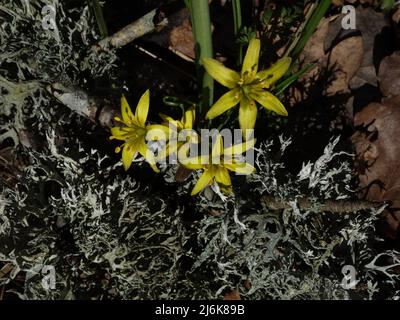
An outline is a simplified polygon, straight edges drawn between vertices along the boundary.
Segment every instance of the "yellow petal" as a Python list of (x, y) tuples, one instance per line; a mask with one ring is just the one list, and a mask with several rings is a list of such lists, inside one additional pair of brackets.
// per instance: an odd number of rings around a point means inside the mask
[(261, 44), (259, 39), (255, 38), (253, 38), (250, 42), (245, 56), (242, 68), (242, 75), (243, 75), (247, 74), (251, 81), (255, 76), (257, 74), (258, 68), (258, 64)]
[(203, 163), (208, 163), (208, 158), (202, 157), (193, 157), (191, 158), (187, 158), (187, 159), (183, 161), (179, 160), (182, 165), (187, 168), (192, 170), (196, 170), (204, 168), (207, 165)]
[(219, 134), (218, 134), (215, 139), (215, 141), (212, 148), (212, 154), (211, 152), (212, 158), (212, 163), (215, 164), (219, 164), (220, 162), (220, 157), (223, 152), (223, 140), (221, 135)]
[(232, 146), (225, 149), (224, 151), (224, 155), (231, 156), (236, 155), (240, 155), (244, 153), (250, 149), (253, 148), (256, 142), (256, 139), (252, 139), (250, 140), (240, 144), (232, 145)]
[(204, 171), (201, 177), (200, 177), (191, 193), (192, 196), (196, 195), (209, 185), (211, 184), (214, 177), (214, 170), (211, 168), (209, 168)]
[(141, 97), (137, 106), (136, 110), (135, 117), (140, 127), (145, 127), (145, 121), (146, 123), (149, 108), (150, 100), (150, 92), (151, 91), (147, 90), (146, 91)]
[(127, 129), (127, 127), (113, 127), (112, 129), (111, 127), (111, 132), (112, 136), (111, 137), (112, 139), (123, 140), (127, 140), (127, 135), (129, 132)]
[(286, 57), (279, 60), (267, 70), (260, 71), (257, 75), (256, 78), (257, 81), (261, 82), (263, 88), (268, 88), (272, 85), (278, 80), (285, 75), (289, 68), (291, 64), (292, 59), (290, 57)]
[(156, 159), (157, 162), (161, 162), (165, 160), (170, 153), (169, 144), (167, 144), (167, 146), (166, 144), (162, 150), (158, 152)]
[(169, 137), (169, 129), (167, 126), (161, 125), (148, 125), (146, 128), (147, 133), (146, 134), (146, 140), (149, 141), (149, 140), (154, 141), (167, 141)]
[(182, 142), (178, 142), (174, 141), (173, 143), (169, 143), (167, 146), (168, 155), (172, 155), (178, 152), (178, 150), (183, 144)]
[(253, 130), (256, 122), (257, 114), (257, 108), (255, 102), (244, 97), (241, 101), (239, 112), (239, 121), (240, 127), (242, 131), (243, 136), (246, 140), (250, 139), (251, 136), (251, 132), (247, 130)]
[(181, 164), (187, 168), (190, 169), (194, 170), (199, 169), (206, 167), (209, 163), (209, 156), (207, 155), (195, 156), (190, 156), (190, 149), (191, 145), (190, 143), (186, 143), (181, 146), (179, 146), (178, 155), (178, 159)]
[(135, 143), (133, 142), (129, 142), (124, 145), (122, 152), (122, 160), (124, 168), (127, 171), (130, 167), (132, 163), (134, 157), (136, 153), (137, 152)]
[(268, 91), (262, 90), (262, 91), (251, 92), (251, 97), (254, 99), (264, 107), (267, 109), (272, 111), (278, 114), (283, 116), (287, 116), (288, 114), (287, 110), (285, 108), (278, 98), (277, 98), (272, 94)]
[(226, 187), (230, 187), (232, 185), (231, 180), (229, 173), (227, 169), (221, 166), (216, 170), (216, 174), (215, 176), (217, 183), (221, 184)]
[(203, 65), (207, 72), (213, 78), (217, 81), (224, 86), (232, 89), (236, 86), (240, 79), (240, 75), (236, 72), (226, 67), (218, 61), (210, 58), (205, 58), (207, 59), (203, 59)]
[(183, 127), (185, 129), (192, 129), (195, 119), (195, 107), (190, 107), (185, 113), (182, 119)]
[(240, 90), (238, 89), (233, 89), (222, 96), (211, 108), (207, 113), (206, 115), (206, 119), (213, 119), (218, 116), (225, 112), (239, 103), (241, 96)]
[(164, 121), (165, 122), (167, 123), (172, 122), (176, 122), (176, 120), (175, 120), (171, 117), (162, 113), (159, 113), (159, 115)]
[(121, 110), (123, 121), (124, 122), (127, 124), (131, 124), (135, 122), (135, 118), (127, 101), (125, 96), (123, 95), (121, 98)]
[(144, 139), (142, 139), (138, 144), (138, 150), (140, 154), (141, 154), (150, 165), (155, 172), (159, 172), (161, 171), (157, 168), (156, 163), (155, 157), (152, 151), (150, 151)]
[(248, 175), (256, 171), (256, 169), (251, 165), (247, 163), (231, 163), (229, 164), (227, 163), (223, 165), (229, 170), (235, 172), (239, 174)]

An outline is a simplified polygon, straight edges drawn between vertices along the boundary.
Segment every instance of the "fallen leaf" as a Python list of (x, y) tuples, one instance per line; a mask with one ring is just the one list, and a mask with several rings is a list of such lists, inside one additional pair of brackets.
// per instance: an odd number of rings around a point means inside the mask
[(191, 59), (195, 59), (195, 44), (190, 19), (190, 15), (188, 9), (183, 9), (178, 12), (174, 14), (169, 18), (169, 22), (168, 26), (161, 31), (153, 34), (149, 36), (149, 40), (180, 55)]
[(400, 220), (400, 211), (394, 208), (400, 208), (400, 174), (396, 174), (400, 171), (400, 96), (383, 100), (382, 103), (372, 103), (356, 114), (354, 119), (355, 125), (358, 129), (352, 137), (356, 152), (356, 168), (358, 172), (360, 186), (364, 192), (361, 196), (365, 196), (367, 200), (376, 201), (391, 201), (392, 205), (391, 209), (386, 210), (384, 214), (390, 227), (388, 235), (394, 238), (399, 230)]
[(234, 289), (234, 290), (224, 295), (223, 301), (224, 300), (230, 301), (237, 300), (241, 300), (241, 297), (238, 290), (236, 289)]
[(400, 95), (400, 51), (398, 51), (387, 57), (380, 63), (378, 78), (379, 80), (379, 86), (381, 91), (383, 95), (387, 97)]
[(384, 14), (376, 11), (372, 7), (364, 8), (360, 6), (356, 8), (356, 28), (361, 34), (363, 40), (364, 52), (362, 63), (358, 71), (350, 83), (350, 89), (357, 89), (367, 84), (377, 87), (378, 86), (377, 79), (377, 68), (381, 59), (385, 56), (388, 49), (387, 48), (390, 44), (392, 40), (386, 41), (383, 32), (384, 28), (389, 26), (389, 24), (386, 20)]
[(363, 41), (361, 36), (347, 36), (341, 33), (341, 20), (342, 15), (337, 15), (332, 17), (323, 19), (318, 28), (305, 47), (301, 57), (305, 64), (316, 64), (318, 67), (301, 79), (306, 82), (313, 78), (314, 80), (326, 70), (332, 72), (331, 79), (325, 90), (328, 96), (349, 91), (349, 82), (354, 77), (362, 63), (363, 57)]

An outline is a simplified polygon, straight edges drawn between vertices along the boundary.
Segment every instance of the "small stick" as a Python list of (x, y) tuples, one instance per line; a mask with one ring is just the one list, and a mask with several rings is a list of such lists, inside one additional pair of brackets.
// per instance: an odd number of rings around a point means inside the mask
[[(309, 210), (313, 212), (322, 212), (327, 211), (335, 213), (344, 213), (355, 212), (374, 208), (378, 208), (384, 204), (383, 202), (373, 202), (362, 200), (336, 200), (328, 200), (321, 204), (317, 204), (311, 203), (309, 199), (303, 198), (297, 201), (299, 209), (304, 210)], [(261, 200), (264, 205), (269, 208), (273, 210), (289, 209), (293, 207), (290, 204), (279, 199), (275, 198), (271, 196), (264, 196)]]
[(118, 48), (122, 47), (130, 43), (136, 39), (141, 37), (156, 30), (159, 30), (167, 26), (168, 22), (167, 18), (162, 19), (158, 24), (154, 22), (157, 15), (157, 9), (154, 9), (139, 19), (125, 27), (111, 36), (107, 37), (99, 42), (98, 45), (100, 49), (104, 49), (109, 47)]
[(120, 117), (120, 111), (109, 103), (96, 97), (91, 96), (80, 88), (74, 87), (67, 87), (58, 82), (47, 86), (47, 91), (60, 101), (64, 105), (68, 107), (72, 111), (93, 121), (98, 122), (102, 127), (109, 128), (115, 126), (115, 117)]

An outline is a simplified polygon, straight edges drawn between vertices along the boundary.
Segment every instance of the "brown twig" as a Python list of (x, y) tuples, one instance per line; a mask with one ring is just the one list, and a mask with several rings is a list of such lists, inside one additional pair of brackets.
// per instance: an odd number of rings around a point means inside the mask
[(0, 301), (2, 301), (4, 296), (5, 287), (4, 284), (1, 288), (0, 293)]
[(167, 26), (168, 26), (170, 16), (183, 7), (182, 3), (179, 1), (174, 1), (163, 5), (159, 8), (152, 10), (137, 20), (120, 30), (114, 34), (103, 39), (98, 44), (94, 46), (94, 49), (101, 49), (103, 50), (107, 48), (120, 48), (145, 35), (155, 31), (159, 31)]
[(107, 37), (99, 42), (98, 45), (102, 50), (109, 47), (118, 48), (122, 47), (130, 43), (136, 39), (141, 37), (158, 29), (162, 29), (164, 27), (168, 24), (168, 20), (166, 18), (157, 24), (154, 22), (156, 17), (157, 12), (156, 8), (139, 19), (125, 27), (111, 36)]
[[(327, 211), (335, 213), (345, 213), (361, 211), (361, 210), (376, 209), (380, 207), (385, 204), (382, 202), (373, 202), (362, 200), (328, 200), (323, 203), (319, 204), (312, 203), (309, 199), (303, 198), (297, 200), (297, 205), (299, 209), (304, 210), (309, 210), (312, 212), (322, 212)], [(292, 208), (291, 204), (270, 196), (264, 196), (261, 200), (264, 205), (270, 209), (275, 210), (288, 209)]]
[(14, 268), (13, 264), (9, 263), (5, 265), (0, 269), (0, 279), (2, 279), (14, 269)]
[(68, 107), (72, 111), (78, 114), (98, 123), (105, 128), (110, 128), (115, 126), (115, 117), (120, 117), (120, 111), (109, 103), (109, 102), (90, 95), (80, 88), (64, 86), (62, 83), (55, 83), (48, 86), (47, 91), (60, 101), (64, 105)]

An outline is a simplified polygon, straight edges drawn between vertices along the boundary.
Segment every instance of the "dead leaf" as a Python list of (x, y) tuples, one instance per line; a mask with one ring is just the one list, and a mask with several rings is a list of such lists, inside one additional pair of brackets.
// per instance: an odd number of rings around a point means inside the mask
[[(356, 168), (359, 174), (360, 187), (365, 191), (366, 200), (377, 201), (392, 201), (392, 208), (400, 208), (400, 174), (397, 174), (400, 170), (400, 96), (397, 97), (389, 99), (385, 99), (380, 103), (372, 103), (355, 115), (355, 126), (359, 128), (352, 137), (356, 152)], [(387, 209), (384, 213), (390, 226), (390, 236), (395, 237), (400, 224), (400, 211), (394, 209), (393, 213)]]
[(363, 54), (363, 42), (362, 37), (358, 36), (346, 38), (332, 49), (331, 57), (330, 55), (328, 68), (334, 70), (335, 80), (333, 80), (327, 90), (327, 94), (328, 96), (343, 92), (347, 92), (349, 89), (349, 83), (353, 77), (354, 77), (361, 65)]
[(171, 30), (170, 37), (170, 47), (177, 51), (182, 53), (190, 58), (195, 59), (195, 45), (193, 33), (189, 15), (186, 11), (186, 16), (184, 16), (182, 20), (182, 24), (175, 27)]
[(13, 264), (9, 263), (2, 267), (2, 269), (0, 271), (0, 279), (2, 279), (6, 277), (14, 268)]
[(332, 0), (332, 4), (335, 6), (342, 6), (345, 4), (353, 4), (357, 3), (373, 5), (374, 6), (378, 4), (379, 4), (379, 0)]
[(239, 292), (238, 289), (234, 289), (234, 290), (224, 295), (223, 301), (224, 300), (230, 301), (237, 300), (241, 300), (241, 297)]
[(312, 63), (318, 65), (315, 69), (304, 77), (303, 81), (307, 82), (310, 79), (314, 79), (320, 75), (324, 70), (328, 70), (332, 71), (331, 81), (327, 86), (326, 91), (327, 95), (333, 95), (339, 93), (348, 92), (349, 88), (349, 82), (357, 72), (361, 64), (363, 57), (363, 42), (361, 36), (353, 36), (342, 38), (340, 19), (343, 15), (337, 15), (332, 17), (323, 19), (318, 28), (307, 44), (301, 56), (305, 64)]
[(379, 77), (378, 75), (380, 89), (383, 95), (387, 97), (400, 95), (400, 51), (398, 51), (387, 57), (381, 62), (379, 69)]
[(356, 75), (355, 75), (350, 83), (350, 88), (354, 90), (359, 88), (367, 84), (378, 87), (376, 69), (376, 64), (379, 59), (384, 56), (388, 46), (387, 42), (382, 35), (384, 28), (389, 26), (389, 24), (386, 20), (384, 14), (376, 11), (372, 7), (364, 8), (360, 6), (356, 8), (356, 27), (361, 33), (363, 40), (364, 54), (362, 63)]
[(190, 15), (188, 9), (183, 9), (178, 12), (172, 15), (169, 19), (169, 23), (168, 27), (164, 28), (161, 32), (155, 33), (149, 36), (149, 40), (180, 55), (191, 59), (195, 59), (195, 45), (190, 19)]

